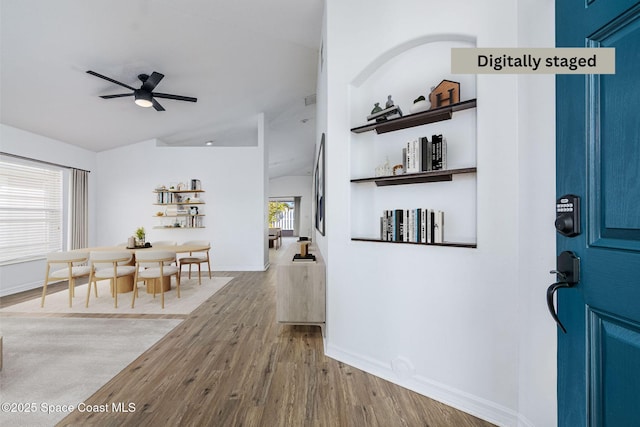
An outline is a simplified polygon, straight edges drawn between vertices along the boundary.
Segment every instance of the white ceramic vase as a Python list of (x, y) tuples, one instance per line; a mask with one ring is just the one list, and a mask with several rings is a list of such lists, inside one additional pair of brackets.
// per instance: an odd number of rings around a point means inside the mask
[(410, 108), (410, 113), (416, 113), (428, 110), (430, 106), (429, 102), (425, 100), (420, 100), (422, 101), (415, 102)]

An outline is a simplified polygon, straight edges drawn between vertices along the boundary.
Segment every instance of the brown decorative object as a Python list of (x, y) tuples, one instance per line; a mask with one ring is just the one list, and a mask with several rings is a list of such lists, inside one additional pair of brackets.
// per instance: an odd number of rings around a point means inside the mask
[(460, 102), (460, 83), (448, 80), (443, 80), (440, 84), (433, 89), (429, 95), (429, 99), (431, 104), (431, 109), (458, 103)]
[(308, 250), (309, 242), (302, 242), (300, 245), (300, 253), (301, 257), (306, 257), (308, 254)]

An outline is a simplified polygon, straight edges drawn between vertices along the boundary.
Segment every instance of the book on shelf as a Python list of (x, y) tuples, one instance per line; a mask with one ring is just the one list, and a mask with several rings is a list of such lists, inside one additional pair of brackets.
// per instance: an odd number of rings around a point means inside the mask
[(441, 211), (436, 211), (435, 216), (434, 234), (433, 239), (433, 243), (444, 243), (444, 213)]
[(432, 149), (431, 141), (429, 141), (427, 137), (420, 137), (420, 154), (421, 158), (420, 171), (423, 172), (432, 171), (432, 159), (430, 154)]
[(403, 221), (404, 211), (401, 209), (394, 210), (393, 239), (395, 241), (403, 241), (403, 227), (404, 219)]
[(157, 204), (166, 204), (173, 203), (174, 201), (174, 194), (167, 191), (159, 191), (157, 194)]
[(444, 211), (425, 208), (414, 208), (412, 209), (402, 209), (384, 210), (380, 220), (380, 240), (387, 241), (421, 243), (429, 244), (436, 243), (444, 243)]
[(440, 170), (445, 170), (447, 167), (447, 142), (441, 133), (440, 135), (433, 135), (431, 141), (426, 137), (416, 138), (406, 143), (402, 149), (402, 154), (403, 168), (405, 173), (416, 173)]
[(447, 150), (446, 139), (441, 135), (432, 135), (432, 170), (447, 170), (447, 153), (446, 155)]

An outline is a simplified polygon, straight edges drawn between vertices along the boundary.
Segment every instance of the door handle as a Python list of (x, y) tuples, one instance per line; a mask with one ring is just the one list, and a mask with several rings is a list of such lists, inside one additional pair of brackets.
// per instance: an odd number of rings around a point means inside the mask
[(557, 266), (556, 270), (553, 270), (549, 273), (557, 275), (557, 281), (547, 288), (546, 299), (548, 308), (551, 315), (554, 320), (564, 333), (567, 333), (566, 329), (563, 325), (558, 316), (556, 308), (554, 306), (554, 294), (561, 288), (571, 288), (579, 282), (580, 270), (580, 258), (576, 256), (573, 252), (567, 251), (563, 251), (557, 258)]
[[(563, 325), (558, 316), (553, 301), (553, 294), (560, 288), (566, 287), (568, 288), (573, 286), (565, 282), (556, 282), (550, 286), (547, 290), (547, 304), (549, 311), (551, 315), (554, 320), (564, 333), (567, 333), (566, 329)], [(554, 273), (555, 271), (550, 272)]]

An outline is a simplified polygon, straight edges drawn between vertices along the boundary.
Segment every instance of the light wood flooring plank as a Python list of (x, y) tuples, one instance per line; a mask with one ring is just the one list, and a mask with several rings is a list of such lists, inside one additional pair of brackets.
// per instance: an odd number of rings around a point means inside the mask
[[(217, 272), (216, 275), (234, 277), (233, 281), (185, 318), (183, 322), (86, 400), (87, 404), (135, 403), (136, 411), (129, 413), (87, 413), (73, 412), (60, 422), (59, 426), (253, 426), (257, 427), (302, 426), (382, 426), (386, 427), (405, 426), (487, 426), (491, 424), (325, 356), (320, 328), (316, 326), (278, 325), (275, 319), (275, 267), (266, 272)], [(0, 298), (0, 306), (10, 305), (39, 296), (38, 289), (18, 295)], [(272, 263), (277, 263), (278, 257), (287, 250), (271, 250)], [(53, 285), (51, 291), (66, 291), (66, 284)], [(71, 315), (50, 315), (66, 317)]]

